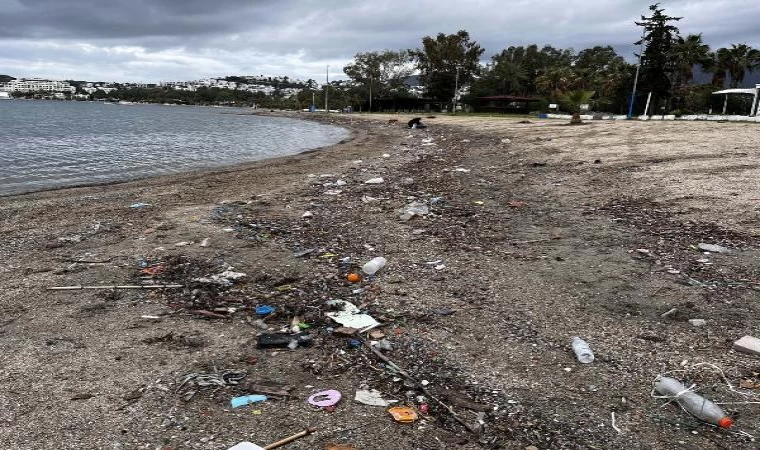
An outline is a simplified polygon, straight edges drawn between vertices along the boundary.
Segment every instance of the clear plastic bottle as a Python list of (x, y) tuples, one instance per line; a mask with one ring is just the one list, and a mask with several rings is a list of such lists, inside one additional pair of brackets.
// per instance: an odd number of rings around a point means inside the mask
[(380, 270), (386, 265), (387, 261), (384, 257), (376, 257), (363, 265), (362, 269), (365, 274), (369, 275), (373, 275)]
[(589, 344), (579, 337), (576, 336), (572, 338), (571, 345), (574, 352), (579, 362), (584, 364), (588, 364), (594, 362), (594, 354), (590, 348)]
[(655, 381), (654, 387), (657, 392), (663, 396), (674, 399), (685, 410), (698, 419), (718, 426), (725, 429), (730, 428), (733, 424), (733, 420), (716, 404), (693, 392), (688, 390), (681, 382), (676, 379), (668, 377), (662, 377)]

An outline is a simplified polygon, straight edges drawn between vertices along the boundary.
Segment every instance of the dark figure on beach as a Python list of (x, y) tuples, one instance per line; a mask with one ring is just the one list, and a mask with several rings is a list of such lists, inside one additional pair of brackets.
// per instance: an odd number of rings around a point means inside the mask
[(413, 128), (420, 129), (426, 128), (428, 127), (421, 122), (421, 118), (417, 117), (418, 118), (414, 118), (407, 123), (409, 124), (407, 124), (409, 128)]

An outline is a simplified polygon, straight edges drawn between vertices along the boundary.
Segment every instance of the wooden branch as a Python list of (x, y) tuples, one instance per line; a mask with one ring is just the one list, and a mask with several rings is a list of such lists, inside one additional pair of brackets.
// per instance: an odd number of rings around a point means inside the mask
[(277, 448), (296, 440), (309, 435), (317, 431), (317, 428), (307, 428), (305, 430), (276, 442), (268, 445), (264, 447), (264, 450), (268, 450)]
[(368, 341), (363, 341), (366, 346), (377, 356), (401, 375), (419, 387), (425, 395), (434, 401), (449, 412), (454, 419), (462, 425), (469, 431), (477, 434), (478, 430), (467, 423), (457, 415), (451, 407), (430, 393), (427, 388), (414, 378), (374, 347)]
[(181, 288), (185, 285), (171, 284), (169, 285), (112, 285), (90, 286), (83, 286), (79, 285), (73, 286), (60, 286), (48, 287), (47, 290), (63, 291), (68, 290), (83, 290), (106, 289), (144, 289)]

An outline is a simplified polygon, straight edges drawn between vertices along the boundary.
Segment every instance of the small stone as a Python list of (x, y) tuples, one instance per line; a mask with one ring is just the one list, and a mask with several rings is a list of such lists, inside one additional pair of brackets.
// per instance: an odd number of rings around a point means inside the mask
[(723, 247), (719, 245), (703, 243), (699, 243), (697, 247), (703, 251), (714, 253), (730, 253), (731, 251), (729, 248)]
[(511, 142), (511, 140), (507, 138), (503, 138), (502, 140), (501, 138), (501, 143), (506, 144), (512, 143)]
[(733, 349), (740, 352), (756, 355), (760, 356), (760, 339), (747, 335), (736, 341), (733, 345)]
[(533, 445), (525, 447), (525, 450), (540, 450), (535, 446), (531, 446)]
[(380, 330), (374, 330), (369, 333), (369, 337), (374, 340), (380, 340), (382, 339), (386, 336), (384, 332)]
[(405, 178), (403, 178), (400, 182), (401, 185), (409, 186), (414, 184), (414, 179), (409, 177)]
[(705, 325), (706, 324), (706, 320), (704, 319), (689, 319), (689, 323), (693, 326), (696, 327), (700, 327)]
[(339, 336), (343, 336), (348, 337), (356, 335), (358, 331), (358, 329), (349, 327), (339, 327), (334, 329), (333, 334)]

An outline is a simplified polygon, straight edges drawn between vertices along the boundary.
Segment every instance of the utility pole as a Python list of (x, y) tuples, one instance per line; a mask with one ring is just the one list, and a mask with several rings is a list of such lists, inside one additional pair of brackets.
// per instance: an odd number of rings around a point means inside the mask
[(640, 50), (639, 59), (636, 71), (634, 82), (633, 89), (629, 106), (628, 119), (631, 119), (632, 117), (636, 92), (638, 79), (640, 71), (642, 60), (644, 45), (645, 30), (646, 29), (642, 30), (642, 34)]
[(371, 114), (372, 110), (372, 76), (370, 76), (369, 91), (369, 111)]
[(456, 113), (457, 102), (458, 88), (458, 83), (460, 67), (458, 64), (456, 67), (456, 69), (455, 86), (453, 104), (453, 113)]
[(326, 75), (325, 96), (325, 113), (329, 113), (328, 102), (329, 82), (329, 65), (327, 65), (326, 71)]

